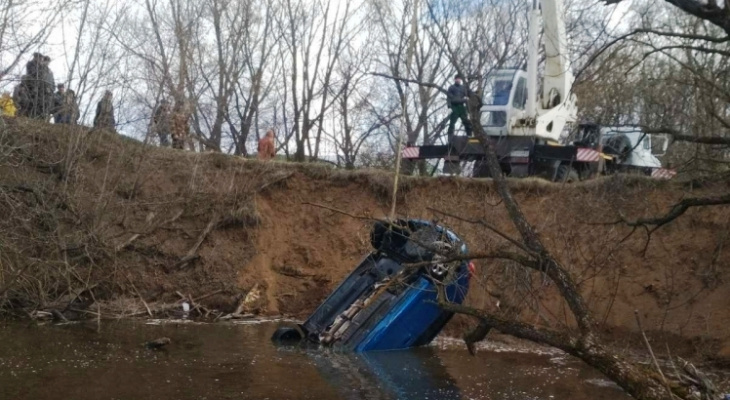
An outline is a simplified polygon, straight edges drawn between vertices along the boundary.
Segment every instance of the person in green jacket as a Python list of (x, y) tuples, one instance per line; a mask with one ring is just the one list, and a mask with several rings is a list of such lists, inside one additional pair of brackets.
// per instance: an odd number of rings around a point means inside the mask
[(448, 106), (451, 110), (449, 121), (448, 136), (451, 137), (454, 133), (456, 121), (461, 118), (467, 136), (472, 136), (472, 126), (469, 120), (466, 105), (468, 98), (468, 93), (466, 87), (462, 83), (462, 76), (456, 73), (454, 84), (449, 87), (447, 93), (447, 100)]

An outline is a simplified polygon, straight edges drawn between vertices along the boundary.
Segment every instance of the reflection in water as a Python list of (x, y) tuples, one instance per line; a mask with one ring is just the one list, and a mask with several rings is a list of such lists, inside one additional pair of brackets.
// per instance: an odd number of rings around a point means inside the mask
[[(80, 400), (103, 399), (341, 399), (374, 400), (407, 399), (523, 399), (619, 400), (629, 398), (615, 388), (588, 383), (601, 382), (602, 376), (566, 356), (554, 362), (550, 357), (531, 354), (483, 352), (472, 358), (464, 349), (432, 347), (405, 351), (349, 355), (326, 350), (276, 347), (268, 341), (277, 324), (242, 325), (224, 324), (168, 324), (156, 325), (122, 322), (102, 324), (101, 333), (82, 325), (44, 326), (18, 324), (0, 325), (0, 399), (71, 399)], [(144, 342), (164, 336), (173, 340), (165, 351), (150, 351), (141, 346)]]
[(462, 398), (455, 381), (448, 372), (433, 348), (420, 348), (409, 350), (355, 354), (340, 354), (329, 352), (311, 355), (317, 368), (325, 379), (336, 388), (343, 398), (348, 400), (371, 399), (400, 399), (404, 400), (429, 399), (457, 400)]

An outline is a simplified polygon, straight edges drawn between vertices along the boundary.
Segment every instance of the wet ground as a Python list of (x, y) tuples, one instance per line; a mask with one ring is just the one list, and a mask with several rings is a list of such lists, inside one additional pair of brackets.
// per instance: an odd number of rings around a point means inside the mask
[[(497, 347), (472, 357), (455, 341), (439, 340), (435, 345), (415, 350), (354, 355), (296, 348), (277, 348), (268, 340), (277, 323), (229, 324), (103, 322), (99, 332), (95, 324), (43, 325), (17, 323), (0, 325), (0, 399), (318, 399), (567, 399), (616, 400), (629, 399), (626, 395), (595, 372), (567, 356), (516, 352), (516, 348)], [(173, 341), (162, 351), (147, 350), (142, 343), (160, 337), (168, 337)]]

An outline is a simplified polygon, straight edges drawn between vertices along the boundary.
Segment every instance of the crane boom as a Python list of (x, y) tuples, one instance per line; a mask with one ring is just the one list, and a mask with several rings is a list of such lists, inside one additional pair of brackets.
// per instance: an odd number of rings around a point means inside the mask
[(568, 100), (574, 78), (569, 57), (569, 50), (564, 19), (563, 0), (542, 0), (542, 10), (544, 31), (543, 38), (545, 54), (545, 68), (542, 95), (542, 109), (548, 109), (553, 108), (555, 100), (552, 96), (557, 96), (561, 103)]
[[(528, 57), (527, 72), (520, 70), (500, 70), (496, 72), (491, 102), (483, 110), (487, 116), (485, 123), (487, 134), (491, 136), (510, 136), (533, 137), (538, 140), (560, 142), (565, 128), (577, 120), (576, 96), (571, 92), (574, 79), (571, 65), (564, 17), (563, 0), (530, 0), (532, 4), (529, 15)], [(545, 63), (540, 96), (537, 89), (538, 76), (539, 30), (541, 23), (543, 28), (542, 43), (545, 54)]]
[[(537, 117), (534, 129), (534, 135), (539, 138), (556, 141), (560, 141), (565, 126), (576, 121), (577, 115), (576, 97), (572, 91), (574, 77), (569, 56), (569, 51), (564, 16), (563, 0), (542, 0), (543, 40), (545, 55), (545, 67), (542, 87), (541, 100), (537, 110)], [(530, 51), (537, 53), (537, 49), (533, 47)]]

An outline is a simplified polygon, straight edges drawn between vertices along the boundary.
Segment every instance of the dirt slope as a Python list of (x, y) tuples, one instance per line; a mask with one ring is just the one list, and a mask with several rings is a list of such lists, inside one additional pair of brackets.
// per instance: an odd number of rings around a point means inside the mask
[[(232, 312), (248, 294), (247, 310), (267, 314), (307, 315), (368, 250), (369, 221), (335, 212), (333, 208), (360, 217), (384, 217), (389, 207), (391, 176), (377, 171), (342, 172), (323, 166), (286, 163), (264, 163), (216, 154), (194, 154), (150, 147), (104, 132), (7, 120), (0, 133), (0, 303), (5, 310), (42, 308), (95, 299), (126, 315), (143, 312), (139, 296), (152, 306), (180, 300), (178, 293), (200, 299), (205, 306)], [(730, 230), (730, 207), (696, 209), (652, 234), (650, 241), (642, 228), (633, 233), (623, 224), (610, 224), (619, 219), (660, 214), (679, 198), (730, 191), (727, 182), (711, 183), (656, 182), (638, 178), (616, 177), (575, 185), (557, 185), (535, 180), (514, 181), (514, 194), (551, 249), (571, 269), (607, 335), (635, 340), (636, 325), (633, 312), (637, 308), (653, 338), (713, 357), (730, 350), (730, 300), (728, 234)], [(440, 220), (462, 236), (473, 251), (486, 251), (508, 244), (483, 227), (445, 216), (438, 211), (488, 221), (506, 234), (515, 234), (488, 180), (437, 178), (406, 178), (399, 189), (399, 216)], [(571, 324), (551, 283), (505, 262), (477, 261), (478, 271), (468, 301), (480, 307), (514, 307), (530, 320), (546, 325)], [(471, 322), (460, 318), (449, 327), (453, 334)]]

